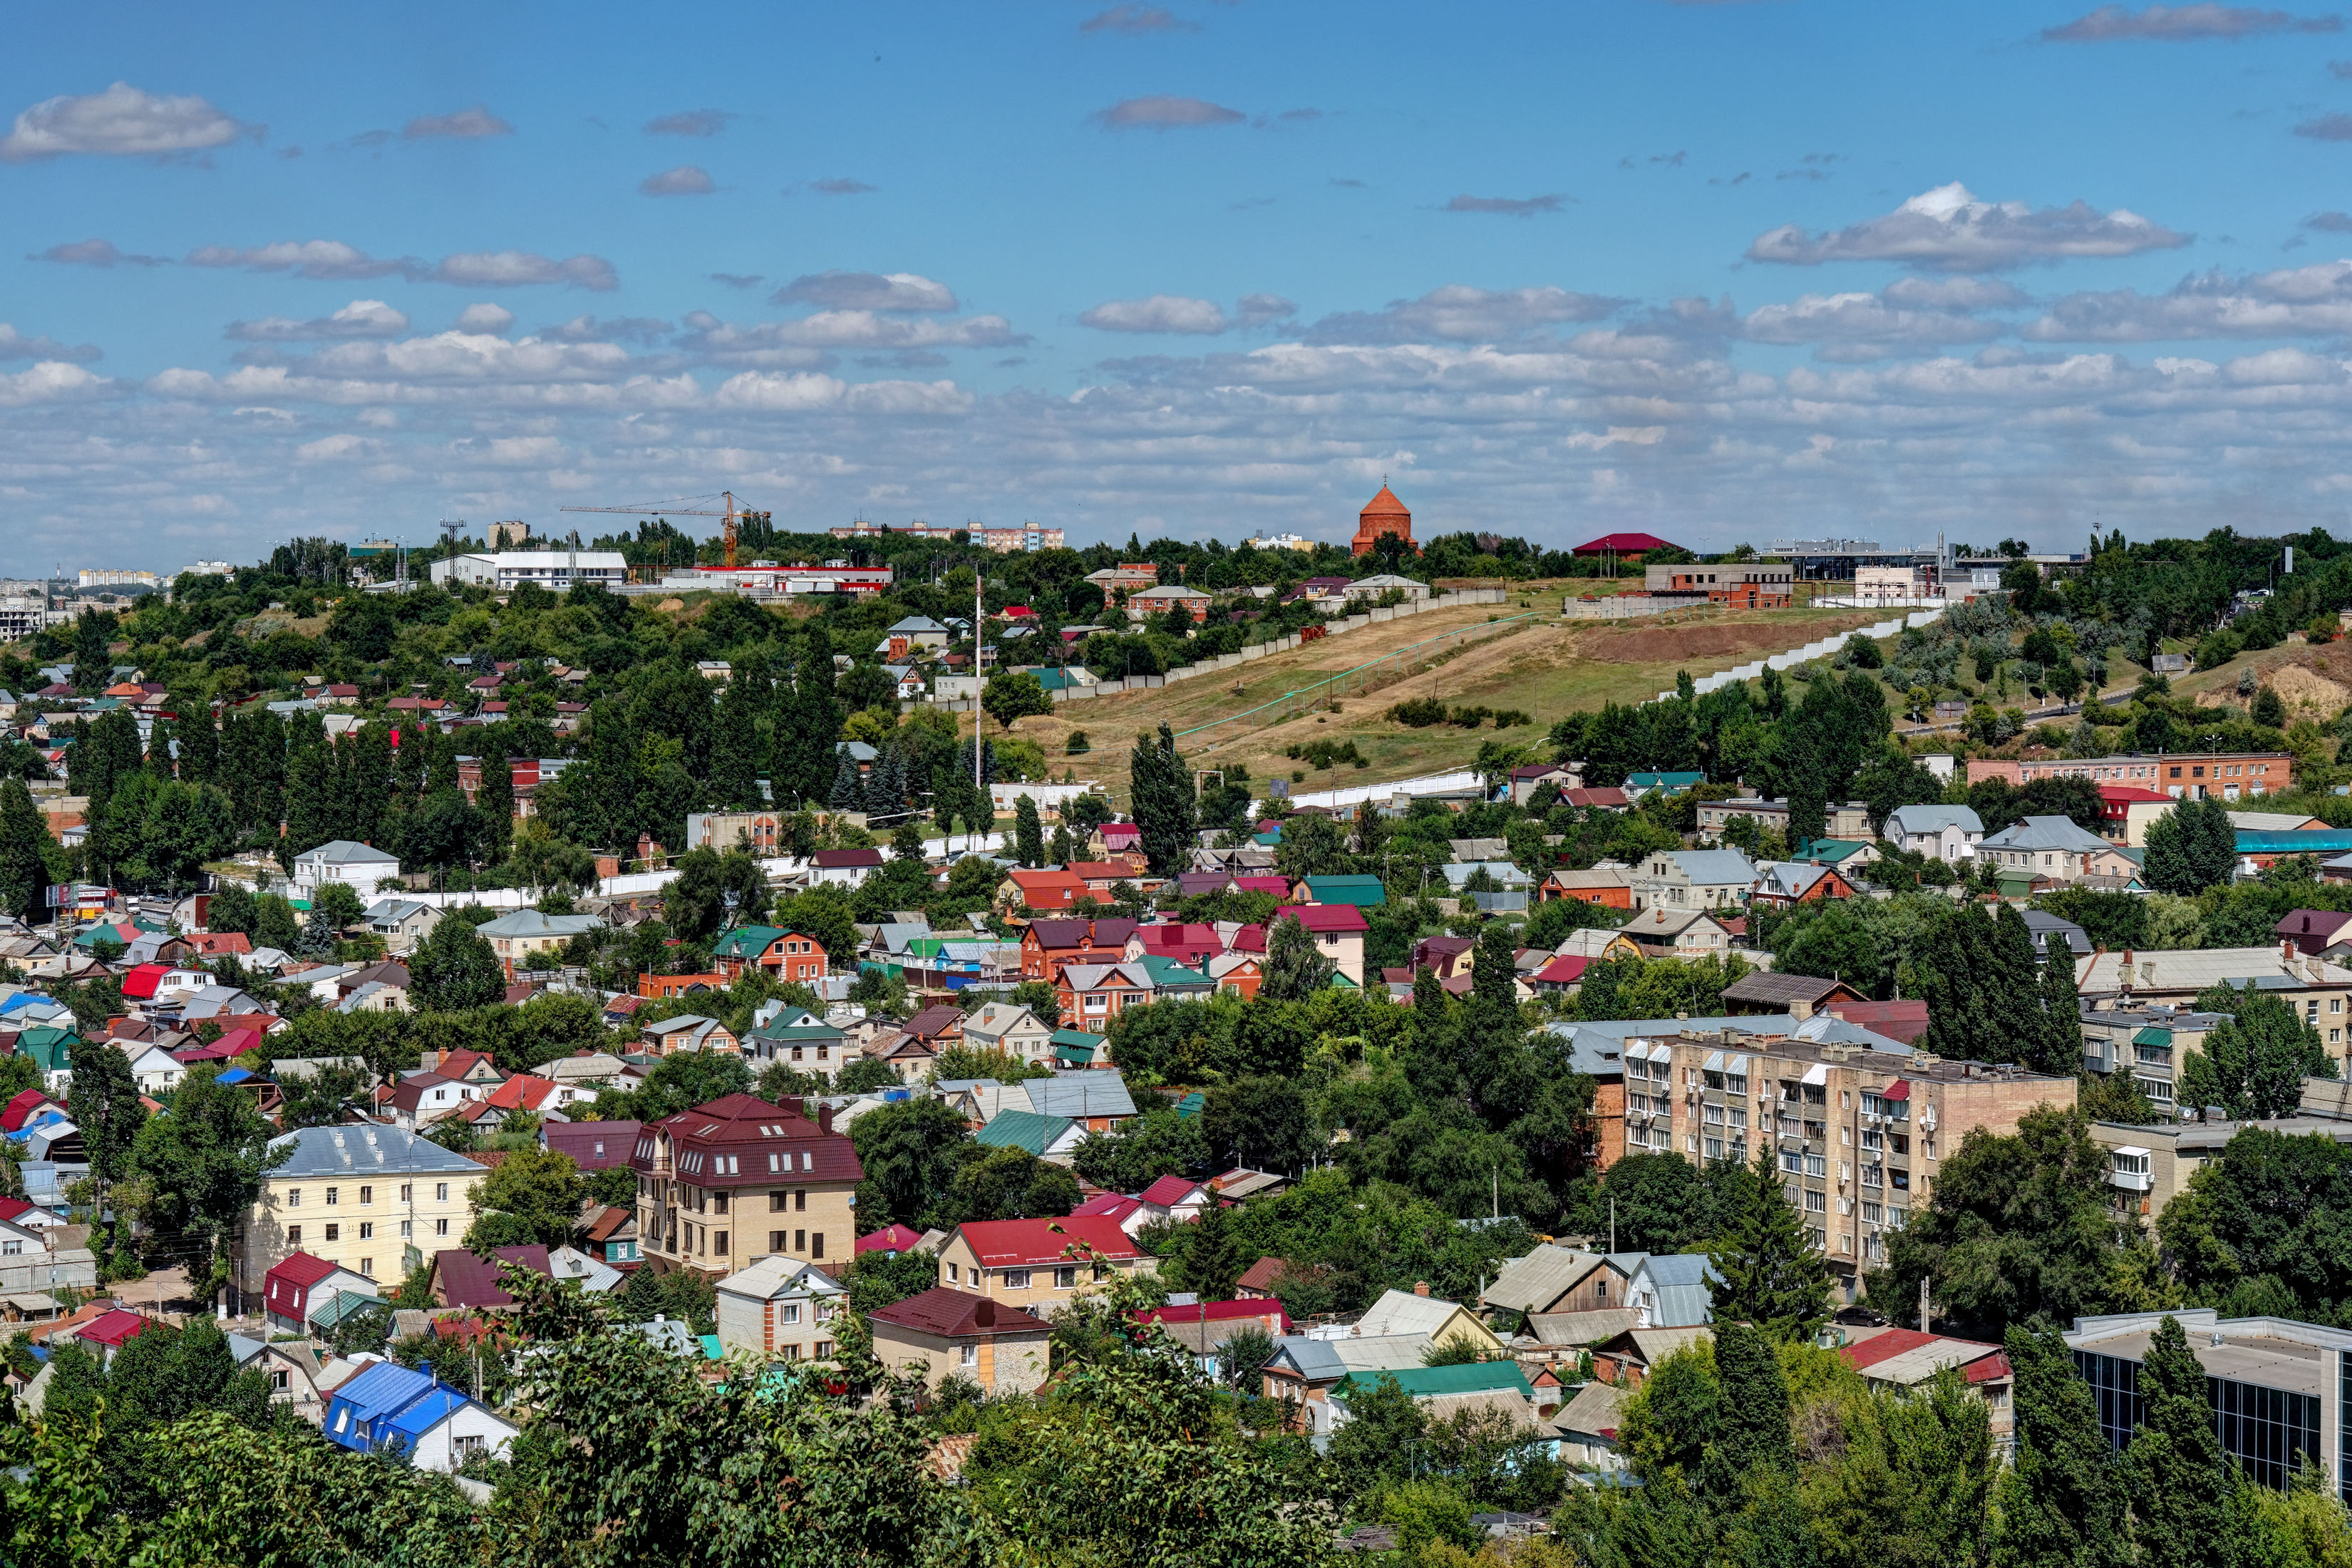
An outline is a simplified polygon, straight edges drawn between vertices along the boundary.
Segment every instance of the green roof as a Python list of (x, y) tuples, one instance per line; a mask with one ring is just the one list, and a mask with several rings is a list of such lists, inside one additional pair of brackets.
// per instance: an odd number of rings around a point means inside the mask
[(47, 1026), (41, 1026), (24, 1030), (17, 1038), (17, 1050), (34, 1059), (44, 1072), (70, 1070), (71, 1066), (71, 1047), (79, 1042), (78, 1033), (74, 1030)]
[(315, 1314), (316, 1320), (331, 1329), (360, 1312), (373, 1308), (389, 1309), (389, 1300), (383, 1297), (345, 1289), (335, 1291), (334, 1299)]
[(1310, 876), (1303, 879), (1314, 901), (1322, 904), (1351, 904), (1363, 908), (1385, 904), (1385, 888), (1379, 877), (1369, 875), (1346, 875), (1342, 876)]
[(1514, 1360), (1505, 1359), (1470, 1363), (1350, 1373), (1339, 1381), (1331, 1391), (1332, 1397), (1342, 1397), (1357, 1390), (1375, 1387), (1383, 1378), (1393, 1378), (1403, 1392), (1413, 1398), (1505, 1390), (1532, 1398), (1533, 1389)]
[(760, 957), (772, 942), (789, 933), (780, 928), (757, 925), (736, 928), (724, 934), (713, 947), (714, 957), (726, 957), (751, 960)]
[(1814, 839), (1808, 851), (1808, 858), (1833, 867), (1868, 846), (1864, 841), (1825, 839)]
[(1076, 1124), (1070, 1118), (1045, 1116), (1037, 1112), (1009, 1110), (1002, 1111), (974, 1136), (974, 1142), (983, 1147), (1017, 1147), (1040, 1157)]
[(1092, 1034), (1068, 1027), (1064, 1027), (1055, 1031), (1051, 1037), (1052, 1043), (1057, 1046), (1084, 1047), (1090, 1049), (1101, 1047), (1107, 1041), (1107, 1036)]
[(2132, 1036), (2131, 1044), (2140, 1045), (2171, 1047), (2173, 1041), (2172, 1032), (2168, 1029), (2152, 1026), (2143, 1027)]
[(1192, 1091), (1185, 1094), (1174, 1101), (1174, 1108), (1179, 1120), (1199, 1116), (1205, 1107), (1205, 1095), (1199, 1091)]
[(1211, 983), (1204, 973), (1161, 955), (1148, 954), (1134, 962), (1142, 965), (1156, 986), (1205, 986)]
[(1328, 983), (1329, 988), (1340, 990), (1360, 990), (1362, 988), (1357, 983), (1348, 977), (1344, 972), (1335, 970)]
[(1057, 1059), (1073, 1066), (1088, 1067), (1098, 1059), (1107, 1045), (1107, 1037), (1065, 1027), (1055, 1031), (1050, 1038)]
[(845, 1039), (842, 1032), (827, 1024), (819, 1016), (804, 1009), (788, 1007), (767, 1024), (750, 1031), (751, 1037), (776, 1042), (837, 1043)]

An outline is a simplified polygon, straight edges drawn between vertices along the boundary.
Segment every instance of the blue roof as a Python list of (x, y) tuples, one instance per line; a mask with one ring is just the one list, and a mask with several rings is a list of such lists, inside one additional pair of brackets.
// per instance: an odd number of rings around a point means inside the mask
[(363, 1450), (379, 1446), (388, 1427), (387, 1420), (436, 1388), (436, 1381), (430, 1373), (384, 1362), (360, 1373), (333, 1394), (325, 1425), (326, 1436), (343, 1447)]
[(2241, 831), (2236, 834), (2236, 851), (2242, 854), (2262, 854), (2339, 853), (2352, 850), (2352, 829), (2322, 829), (2276, 832)]
[(425, 1393), (381, 1423), (376, 1431), (379, 1443), (389, 1435), (399, 1435), (413, 1447), (421, 1437), (454, 1412), (471, 1403), (466, 1395), (453, 1387), (435, 1382)]
[(1627, 787), (1643, 790), (1661, 789), (1682, 790), (1693, 787), (1705, 781), (1705, 774), (1699, 772), (1647, 772), (1630, 774), (1625, 782)]

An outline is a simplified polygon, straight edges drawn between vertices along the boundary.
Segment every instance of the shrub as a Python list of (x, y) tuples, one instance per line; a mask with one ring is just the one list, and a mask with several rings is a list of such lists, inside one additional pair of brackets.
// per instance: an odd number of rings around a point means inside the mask
[(1449, 711), (1442, 702), (1433, 698), (1410, 699), (1392, 706), (1387, 710), (1386, 717), (1407, 727), (1421, 728), (1446, 722)]
[(1066, 745), (1066, 754), (1073, 756), (1087, 753), (1091, 749), (1090, 741), (1087, 731), (1075, 729), (1068, 737)]

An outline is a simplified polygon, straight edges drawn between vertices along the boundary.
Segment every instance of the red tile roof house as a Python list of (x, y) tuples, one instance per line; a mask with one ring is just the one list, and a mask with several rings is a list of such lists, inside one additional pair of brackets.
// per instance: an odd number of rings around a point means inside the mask
[(215, 957), (228, 954), (249, 955), (253, 951), (249, 938), (243, 931), (192, 932), (185, 937), (194, 953), (204, 957)]
[(939, 1287), (868, 1312), (866, 1319), (876, 1357), (893, 1370), (919, 1364), (925, 1382), (934, 1386), (950, 1375), (968, 1378), (987, 1393), (1028, 1393), (1042, 1385), (1047, 1373), (1051, 1327), (1044, 1319), (988, 1298), (945, 1287)]
[(1137, 1195), (1139, 1201), (1171, 1219), (1187, 1222), (1196, 1219), (1211, 1200), (1210, 1189), (1180, 1175), (1169, 1174), (1156, 1180)]
[(884, 858), (879, 850), (869, 848), (819, 850), (810, 859), (810, 876), (813, 883), (849, 888), (856, 886), (884, 864)]
[(569, 1155), (583, 1173), (628, 1165), (643, 1124), (634, 1119), (573, 1122), (544, 1122), (538, 1134), (542, 1150)]
[(1132, 1237), (1147, 1226), (1165, 1218), (1164, 1214), (1137, 1197), (1106, 1192), (1090, 1198), (1072, 1211), (1072, 1217), (1100, 1217), (1111, 1220)]
[(1024, 978), (1054, 983), (1062, 965), (1072, 962), (1102, 963), (1124, 955), (1124, 948), (1139, 923), (1130, 919), (1042, 919), (1032, 921), (1021, 939)]
[(1002, 910), (1013, 910), (1024, 909), (1043, 912), (1065, 911), (1074, 907), (1079, 899), (1096, 896), (1085, 879), (1066, 869), (1011, 869), (996, 890), (995, 901)]
[(443, 1249), (433, 1254), (429, 1279), (432, 1300), (438, 1308), (483, 1308), (512, 1305), (514, 1298), (499, 1285), (499, 1263), (514, 1263), (551, 1278), (552, 1271), (544, 1245), (497, 1247), (488, 1260), (463, 1248)]
[(1157, 1259), (1141, 1249), (1116, 1222), (1107, 1217), (1072, 1215), (1058, 1219), (1025, 1219), (965, 1223), (940, 1247), (941, 1284), (1036, 1313), (1067, 1304), (1081, 1291), (1114, 1274), (1157, 1274)]
[(961, 1009), (953, 1005), (942, 1004), (924, 1008), (903, 1025), (904, 1033), (914, 1039), (920, 1041), (936, 1051), (962, 1041), (964, 1016)]
[(2001, 1452), (2009, 1451), (2014, 1428), (2013, 1369), (2001, 1345), (1892, 1327), (1878, 1331), (1849, 1331), (1860, 1336), (1838, 1349), (1839, 1356), (1874, 1388), (1911, 1389), (1924, 1384), (1945, 1366), (1957, 1366), (1964, 1382), (1990, 1406), (1990, 1426), (1995, 1446)]
[(1082, 881), (1088, 892), (1099, 901), (1110, 901), (1114, 896), (1114, 887), (1119, 881), (1133, 881), (1137, 872), (1124, 860), (1099, 861), (1073, 861), (1066, 867), (1066, 871)]
[(1236, 1282), (1236, 1300), (1269, 1300), (1276, 1299), (1276, 1288), (1289, 1269), (1288, 1260), (1268, 1255), (1260, 1258), (1244, 1270)]
[(1223, 953), (1228, 949), (1213, 924), (1160, 921), (1139, 926), (1129, 939), (1122, 956), (1129, 962), (1148, 955), (1164, 958), (1190, 966), (1197, 966), (1202, 959)]
[(357, 1272), (303, 1251), (297, 1251), (270, 1268), (264, 1277), (264, 1317), (271, 1327), (296, 1333), (307, 1333), (312, 1313), (332, 1302), (338, 1291), (346, 1289), (373, 1295), (380, 1289), (377, 1282)]
[(137, 1336), (150, 1321), (137, 1312), (118, 1308), (104, 1312), (82, 1324), (75, 1331), (76, 1336), (100, 1353), (102, 1360), (110, 1361), (127, 1341)]
[(736, 1093), (643, 1126), (630, 1162), (640, 1177), (640, 1244), (644, 1258), (659, 1272), (690, 1269), (713, 1279), (726, 1276), (761, 1252), (819, 1263), (846, 1256), (856, 1232), (853, 1197), (865, 1174), (847, 1134), (834, 1131), (832, 1108), (819, 1105), (813, 1120), (803, 1099), (774, 1103)]
[(1359, 987), (1364, 984), (1364, 943), (1369, 926), (1360, 908), (1351, 904), (1289, 906), (1276, 920), (1296, 920), (1316, 937), (1323, 955)]
[(894, 1257), (900, 1253), (913, 1250), (921, 1241), (921, 1234), (902, 1224), (893, 1224), (856, 1240), (854, 1250), (858, 1256), (869, 1252), (880, 1252), (887, 1256)]

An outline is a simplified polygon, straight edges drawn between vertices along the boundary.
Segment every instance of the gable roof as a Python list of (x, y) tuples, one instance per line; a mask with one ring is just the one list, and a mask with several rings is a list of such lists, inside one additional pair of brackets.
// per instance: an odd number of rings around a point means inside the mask
[(1071, 1261), (1070, 1248), (1082, 1243), (1107, 1259), (1121, 1261), (1139, 1258), (1144, 1254), (1117, 1224), (1104, 1217), (1071, 1215), (1059, 1219), (1023, 1219), (964, 1223), (956, 1232), (971, 1248), (982, 1267), (991, 1268), (1052, 1266)]
[(2081, 827), (2070, 817), (2060, 816), (2031, 816), (1983, 839), (1982, 849), (2043, 850), (2075, 852), (2101, 850), (2111, 847), (2107, 840)]
[(1738, 849), (1672, 851), (1664, 858), (1675, 864), (1694, 885), (1719, 885), (1734, 883), (1752, 883), (1755, 879), (1755, 867), (1746, 855)]
[[(1043, 1334), (1050, 1332), (1051, 1324), (1027, 1312), (981, 1295), (936, 1286), (918, 1295), (871, 1310), (866, 1315), (872, 1321), (948, 1338), (987, 1338), (1009, 1334)], [(983, 1325), (978, 1318), (984, 1304), (993, 1320)]]
[(1017, 1147), (1042, 1158), (1074, 1130), (1076, 1123), (1066, 1117), (1042, 1115), (1033, 1111), (1004, 1110), (992, 1118), (973, 1138), (974, 1143), (987, 1147)]
[(499, 1262), (512, 1262), (552, 1277), (547, 1248), (542, 1244), (498, 1247), (488, 1260), (462, 1248), (436, 1251), (431, 1266), (448, 1307), (505, 1306), (512, 1304), (514, 1299), (499, 1284)]
[(1885, 819), (1888, 836), (1939, 833), (1955, 826), (1965, 833), (1983, 833), (1983, 824), (1979, 815), (1970, 806), (1934, 804), (1914, 804), (1898, 807)]
[(294, 1151), (290, 1157), (268, 1173), (271, 1179), (330, 1175), (452, 1173), (479, 1176), (482, 1166), (415, 1134), (385, 1124), (303, 1128), (270, 1140), (269, 1147), (273, 1152), (291, 1143)]
[(1475, 1321), (1460, 1304), (1448, 1300), (1391, 1288), (1375, 1301), (1356, 1325), (1359, 1337), (1388, 1336), (1401, 1334), (1433, 1334), (1460, 1315), (1475, 1325)]

